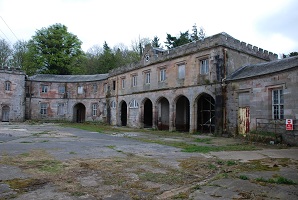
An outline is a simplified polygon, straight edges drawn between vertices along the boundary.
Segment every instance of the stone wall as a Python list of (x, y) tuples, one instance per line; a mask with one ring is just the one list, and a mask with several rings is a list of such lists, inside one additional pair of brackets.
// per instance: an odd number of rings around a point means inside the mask
[[(0, 68), (0, 121), (4, 121), (3, 120), (7, 121), (7, 117), (8, 117), (8, 121), (24, 121), (25, 105), (25, 74), (18, 68), (10, 68), (6, 67), (4, 68)], [(6, 82), (10, 85), (8, 89), (5, 85), (7, 83)], [(3, 116), (5, 111), (5, 116)]]

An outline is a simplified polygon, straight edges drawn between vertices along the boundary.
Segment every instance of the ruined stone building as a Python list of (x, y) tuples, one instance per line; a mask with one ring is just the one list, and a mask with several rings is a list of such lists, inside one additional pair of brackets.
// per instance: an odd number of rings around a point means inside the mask
[[(9, 108), (11, 113), (19, 109), (24, 109), (19, 115), (9, 115), (9, 121), (32, 119), (64, 120), (77, 122), (88, 121), (101, 121), (114, 125), (175, 131), (196, 132), (209, 132), (217, 134), (228, 133), (232, 134), (245, 133), (256, 128), (256, 118), (275, 119), (297, 118), (297, 95), (293, 95), (298, 87), (297, 80), (298, 60), (294, 58), (277, 60), (277, 55), (252, 45), (241, 42), (225, 33), (222, 33), (169, 50), (154, 48), (149, 45), (145, 47), (143, 57), (139, 63), (121, 67), (110, 71), (109, 74), (89, 75), (35, 75), (26, 79), (24, 74), (18, 72), (23, 82), (14, 83), (13, 78), (4, 78), (17, 75), (4, 70), (1, 71), (1, 85), (9, 81), (13, 84), (22, 84), (22, 92), (12, 90), (11, 93), (17, 93), (20, 104), (18, 108), (13, 105), (11, 100), (1, 101), (0, 119), (4, 120), (3, 110)], [(243, 123), (242, 117), (245, 112), (249, 113), (247, 123)], [(280, 99), (282, 95), (284, 104), (275, 104), (275, 97)]]

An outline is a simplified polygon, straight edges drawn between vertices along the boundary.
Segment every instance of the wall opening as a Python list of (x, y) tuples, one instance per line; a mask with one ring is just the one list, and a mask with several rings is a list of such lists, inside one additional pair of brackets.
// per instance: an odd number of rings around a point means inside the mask
[(147, 99), (144, 104), (144, 128), (152, 128), (152, 124), (153, 120), (152, 119), (153, 115), (152, 104), (151, 100)]
[(2, 109), (2, 122), (9, 122), (9, 118), (10, 110), (9, 106), (3, 106)]
[(175, 127), (177, 131), (185, 132), (189, 132), (190, 120), (190, 105), (189, 100), (184, 96), (180, 96), (176, 103), (176, 112)]
[(127, 124), (127, 105), (125, 101), (122, 101), (121, 106), (120, 118), (121, 120), (121, 126), (126, 126)]
[(169, 130), (169, 103), (167, 99), (165, 98), (163, 98), (159, 100), (158, 105), (158, 121), (157, 126), (159, 130)]
[(85, 122), (86, 108), (84, 104), (80, 103), (79, 103), (75, 105), (73, 109), (73, 121), (79, 123)]
[(207, 94), (202, 94), (204, 95), (201, 95), (197, 102), (197, 131), (204, 133), (213, 133), (215, 129), (215, 101), (212, 96), (211, 96)]

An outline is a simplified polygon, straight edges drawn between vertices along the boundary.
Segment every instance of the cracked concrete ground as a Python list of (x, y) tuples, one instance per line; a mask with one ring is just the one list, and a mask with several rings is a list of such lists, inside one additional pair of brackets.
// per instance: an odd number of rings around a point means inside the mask
[[(203, 153), (191, 153), (183, 152), (178, 148), (144, 141), (151, 139), (165, 141), (185, 142), (192, 143), (194, 138), (199, 137), (207, 138), (211, 136), (193, 136), (177, 135), (157, 136), (149, 132), (117, 131), (106, 134), (65, 127), (50, 123), (45, 123), (33, 125), (25, 123), (0, 123), (0, 199), (127, 199), (298, 199), (298, 172), (298, 149), (293, 147), (282, 149), (267, 147), (252, 151), (226, 151)], [(227, 145), (242, 142), (232, 138), (216, 138), (212, 137), (213, 145)], [(267, 181), (278, 179), (282, 182)], [(211, 145), (203, 143), (199, 145)], [(287, 184), (290, 180), (292, 184)]]

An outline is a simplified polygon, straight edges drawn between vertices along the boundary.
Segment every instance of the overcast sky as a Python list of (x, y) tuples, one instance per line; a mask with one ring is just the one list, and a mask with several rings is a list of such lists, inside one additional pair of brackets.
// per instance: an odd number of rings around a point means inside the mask
[(76, 35), (83, 43), (82, 48), (85, 52), (94, 45), (98, 45), (102, 46), (105, 40), (111, 48), (120, 43), (130, 47), (133, 40), (146, 37), (151, 39), (155, 36), (159, 37), (162, 44), (166, 39), (166, 34), (168, 33), (174, 36), (178, 36), (180, 32), (191, 31), (194, 24), (205, 29), (207, 37), (221, 32), (225, 32), (237, 39), (272, 52), (279, 54), (283, 53), (287, 54), (294, 51), (298, 51), (298, 0), (292, 0), (186, 0), (182, 1), (174, 0), (74, 0), (0, 0), (0, 39), (9, 40), (12, 44), (18, 39), (27, 41), (34, 35), (36, 31), (44, 27), (48, 27), (56, 23), (60, 23), (68, 27), (68, 31)]

